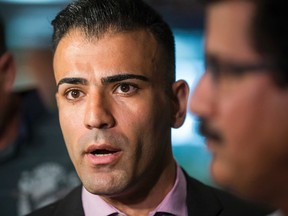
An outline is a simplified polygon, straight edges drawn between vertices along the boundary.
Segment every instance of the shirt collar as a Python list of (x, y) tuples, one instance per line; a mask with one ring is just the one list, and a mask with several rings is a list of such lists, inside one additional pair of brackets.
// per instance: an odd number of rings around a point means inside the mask
[(169, 213), (176, 216), (188, 216), (186, 203), (187, 185), (186, 180), (183, 172), (179, 165), (177, 163), (177, 175), (176, 180), (173, 187), (160, 204), (151, 212), (150, 212), (149, 216), (153, 216), (156, 212), (164, 212)]
[[(187, 185), (186, 180), (183, 172), (177, 163), (177, 171), (176, 180), (173, 187), (163, 200), (153, 211), (149, 213), (149, 216), (153, 216), (157, 212), (164, 212), (172, 214), (176, 216), (188, 216), (186, 203)], [(114, 207), (103, 200), (100, 196), (89, 193), (83, 186), (82, 194), (82, 198), (83, 208), (86, 216), (95, 216), (93, 215), (102, 216), (107, 216), (117, 212), (125, 215)]]

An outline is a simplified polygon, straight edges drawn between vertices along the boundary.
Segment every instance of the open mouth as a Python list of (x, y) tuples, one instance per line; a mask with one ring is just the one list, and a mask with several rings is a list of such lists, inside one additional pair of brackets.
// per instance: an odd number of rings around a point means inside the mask
[(112, 155), (120, 151), (116, 150), (112, 150), (102, 149), (97, 149), (99, 150), (95, 150), (90, 153), (93, 154), (93, 155), (101, 157), (102, 156), (107, 156)]
[(115, 164), (121, 157), (122, 153), (122, 149), (121, 149), (117, 147), (113, 147), (112, 145), (107, 145), (103, 144), (101, 145), (92, 145), (87, 148), (85, 152), (89, 162), (90, 163), (94, 165), (102, 165)]

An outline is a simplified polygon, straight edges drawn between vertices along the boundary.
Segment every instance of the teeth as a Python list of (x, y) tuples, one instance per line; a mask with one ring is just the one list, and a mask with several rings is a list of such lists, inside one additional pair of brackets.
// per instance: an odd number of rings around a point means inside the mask
[(97, 153), (93, 155), (101, 157), (105, 156), (112, 155), (112, 153), (102, 154), (97, 154)]

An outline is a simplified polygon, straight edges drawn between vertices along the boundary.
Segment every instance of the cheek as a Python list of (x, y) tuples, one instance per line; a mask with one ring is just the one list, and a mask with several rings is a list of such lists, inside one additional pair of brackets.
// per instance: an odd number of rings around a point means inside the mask
[(132, 143), (144, 142), (143, 141), (143, 140), (148, 139), (151, 134), (151, 125), (153, 118), (151, 115), (151, 111), (149, 110), (150, 106), (146, 104), (136, 103), (132, 105), (134, 106), (123, 106), (121, 107), (123, 108), (114, 110), (114, 117), (116, 120), (117, 124), (116, 126), (117, 130), (121, 131), (127, 135)]
[(235, 141), (256, 141), (254, 140), (250, 140), (254, 138), (252, 137), (257, 137), (262, 129), (263, 124), (265, 124), (267, 120), (267, 114), (269, 113), (267, 109), (269, 106), (269, 102), (271, 98), (270, 92), (272, 88), (266, 76), (248, 76), (237, 82), (235, 81), (232, 85), (227, 87), (220, 93), (219, 104), (219, 113), (220, 127), (224, 132), (227, 131), (226, 136), (234, 137)]
[(282, 109), (286, 106), (283, 101), (287, 100), (277, 92), (269, 85), (255, 87), (256, 88), (247, 89), (234, 95), (222, 103), (220, 127), (225, 139), (225, 153), (229, 160), (233, 161), (237, 169), (247, 169), (252, 171), (259, 170), (259, 172), (265, 172), (265, 169), (269, 169), (271, 163), (275, 165), (276, 159), (275, 155), (280, 157), (285, 149), (283, 140), (287, 140), (287, 134), (282, 128), (288, 128), (287, 119), (288, 113)]
[(260, 156), (259, 150), (263, 147), (263, 138), (265, 133), (263, 126), (268, 123), (266, 118), (267, 114), (265, 106), (266, 99), (260, 92), (262, 91), (248, 91), (237, 91), (230, 97), (223, 97), (222, 101), (219, 108), (219, 122), (218, 120), (220, 130), (224, 138), (224, 153), (228, 160), (234, 161), (236, 168), (242, 169), (247, 165), (251, 166), (251, 163), (258, 160)]
[[(160, 111), (160, 107), (162, 108), (164, 107), (159, 100), (155, 97), (155, 99), (151, 96), (147, 97), (139, 100), (134, 100), (133, 103), (127, 103), (117, 104), (113, 110), (114, 115), (119, 125), (116, 126), (129, 128), (133, 130), (146, 130), (151, 129), (149, 130), (154, 130), (155, 128), (154, 124), (163, 122), (160, 118), (165, 118), (165, 109)], [(159, 104), (156, 107), (155, 104)]]
[(288, 107), (288, 97), (284, 94), (280, 93), (273, 85), (268, 82), (257, 79), (261, 82), (255, 82), (245, 86), (236, 86), (239, 88), (231, 90), (218, 99), (218, 113), (216, 122), (218, 127), (224, 138), (224, 144), (217, 149), (211, 168), (212, 174), (216, 181), (226, 186), (230, 186), (235, 189), (249, 195), (256, 193), (262, 193), (263, 189), (268, 185), (282, 185), (281, 179), (287, 180), (283, 176), (287, 169), (288, 159), (288, 152), (287, 145), (288, 135), (286, 130), (288, 127), (288, 114), (284, 107)]
[(224, 134), (224, 138), (227, 139), (234, 137), (235, 140), (240, 140), (248, 138), (247, 135), (250, 137), (255, 131), (254, 124), (258, 123), (259, 119), (257, 119), (260, 114), (257, 106), (255, 106), (255, 99), (249, 95), (241, 94), (234, 95), (234, 97), (228, 98), (223, 99), (220, 104), (219, 111), (219, 125), (220, 129)]
[(165, 107), (158, 102), (159, 106), (155, 106), (151, 99), (139, 101), (131, 106), (127, 107), (121, 111), (117, 110), (117, 118), (118, 126), (122, 132), (126, 133), (130, 140), (135, 144), (134, 148), (138, 148), (138, 152), (142, 152), (143, 155), (148, 154), (152, 157), (151, 150), (157, 149), (157, 143), (167, 143), (167, 141), (162, 139), (165, 137), (169, 137), (170, 129), (170, 124), (168, 115), (169, 111), (166, 112), (162, 109), (159, 109)]

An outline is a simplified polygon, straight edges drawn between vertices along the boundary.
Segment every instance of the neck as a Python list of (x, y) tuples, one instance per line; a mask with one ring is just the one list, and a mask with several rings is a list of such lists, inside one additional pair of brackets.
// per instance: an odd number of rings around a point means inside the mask
[[(126, 198), (128, 199), (111, 199), (106, 197), (102, 197), (105, 201), (109, 203), (122, 212), (128, 215), (146, 216), (157, 207), (171, 190), (173, 187), (176, 180), (176, 164), (173, 158), (170, 161), (155, 181), (148, 180), (143, 182), (147, 183), (141, 186), (139, 190), (133, 193), (132, 199)], [(152, 182), (152, 187), (149, 183), (147, 182)], [(151, 178), (151, 176), (147, 177)]]

